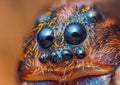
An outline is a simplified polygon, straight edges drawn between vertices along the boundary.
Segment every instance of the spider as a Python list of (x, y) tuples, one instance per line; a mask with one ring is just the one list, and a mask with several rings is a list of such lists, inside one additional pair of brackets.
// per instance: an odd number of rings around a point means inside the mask
[(53, 9), (38, 17), (35, 28), (33, 30), (30, 35), (26, 40), (24, 46), (24, 56), (21, 60), (20, 67), (21, 76), (21, 80), (24, 81), (23, 85), (109, 85), (112, 83), (112, 79), (115, 75), (116, 69), (118, 68), (120, 60), (120, 27), (115, 24), (114, 20), (105, 17), (97, 8), (88, 6), (78, 6), (74, 5), (70, 6), (66, 5), (55, 9)]

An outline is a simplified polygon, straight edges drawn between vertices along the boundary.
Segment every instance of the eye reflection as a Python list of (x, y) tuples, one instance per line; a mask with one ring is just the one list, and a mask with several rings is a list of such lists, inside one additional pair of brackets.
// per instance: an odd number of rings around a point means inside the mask
[(39, 58), (40, 62), (44, 63), (44, 64), (48, 62), (48, 56), (44, 54), (41, 54)]
[(96, 9), (92, 9), (88, 11), (87, 14), (87, 19), (92, 23), (99, 23), (105, 20), (105, 16), (99, 11)]
[(50, 58), (50, 62), (53, 63), (57, 63), (58, 59), (58, 54), (57, 56), (56, 52), (51, 52)]
[(78, 23), (72, 23), (70, 24), (66, 27), (66, 28), (64, 32), (65, 41), (70, 44), (75, 45), (82, 43), (85, 39), (87, 35), (86, 31), (83, 25)]
[(42, 48), (46, 49), (52, 46), (54, 38), (54, 33), (52, 29), (48, 27), (43, 27), (40, 32), (39, 32), (37, 36), (37, 40), (39, 44)]
[(86, 56), (86, 54), (84, 50), (80, 48), (77, 48), (76, 51), (76, 53), (75, 53), (78, 59), (84, 59)]

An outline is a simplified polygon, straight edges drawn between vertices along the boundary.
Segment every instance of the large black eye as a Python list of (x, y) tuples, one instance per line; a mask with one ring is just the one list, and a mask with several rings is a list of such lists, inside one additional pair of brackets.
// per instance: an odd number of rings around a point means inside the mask
[(48, 27), (43, 27), (40, 31), (37, 36), (37, 40), (40, 46), (45, 49), (51, 47), (53, 43), (54, 38), (54, 34), (53, 29), (52, 29)]
[(70, 44), (75, 45), (82, 43), (85, 39), (87, 34), (85, 29), (83, 25), (79, 23), (73, 23), (69, 24), (66, 28), (64, 32), (64, 37), (66, 42)]

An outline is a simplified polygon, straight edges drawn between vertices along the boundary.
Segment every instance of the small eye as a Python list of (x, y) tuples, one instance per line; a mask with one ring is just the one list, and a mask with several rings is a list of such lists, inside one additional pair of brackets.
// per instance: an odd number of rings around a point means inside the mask
[(58, 54), (57, 56), (56, 52), (51, 52), (50, 58), (50, 62), (55, 64), (56, 62), (57, 64), (58, 58)]
[(65, 41), (70, 44), (75, 45), (82, 43), (85, 39), (87, 35), (86, 31), (83, 25), (79, 23), (73, 23), (69, 24), (65, 29), (64, 34)]
[(48, 27), (43, 27), (40, 31), (37, 36), (37, 40), (39, 44), (42, 48), (46, 49), (52, 46), (54, 38), (54, 33), (52, 29)]
[(36, 21), (35, 26), (37, 26), (42, 22), (48, 21), (46, 22), (50, 21), (56, 17), (57, 16), (53, 13), (51, 13), (49, 14), (46, 15), (46, 14), (39, 16), (38, 17)]
[(96, 9), (92, 9), (87, 12), (87, 17), (88, 21), (90, 21), (92, 23), (99, 23), (105, 20), (105, 16), (99, 11)]
[(83, 49), (79, 48), (77, 49), (76, 49), (75, 53), (78, 59), (84, 59), (86, 57), (86, 53)]
[(71, 51), (67, 49), (63, 49), (62, 54), (62, 60), (64, 61), (68, 61), (73, 59), (73, 55)]
[(44, 64), (48, 62), (48, 56), (46, 56), (46, 55), (42, 53), (39, 58), (40, 62), (44, 63)]

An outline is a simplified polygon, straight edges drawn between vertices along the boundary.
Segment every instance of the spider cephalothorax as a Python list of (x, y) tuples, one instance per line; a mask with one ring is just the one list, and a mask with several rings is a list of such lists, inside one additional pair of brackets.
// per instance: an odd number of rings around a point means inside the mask
[(114, 66), (115, 66), (119, 63), (120, 59), (120, 31), (119, 27), (110, 22), (110, 20), (105, 18), (101, 12), (94, 8), (86, 7), (63, 7), (53, 11), (53, 10), (47, 13), (47, 15), (42, 16), (38, 18), (37, 25), (37, 26), (32, 33), (31, 37), (28, 40), (25, 44), (25, 52), (21, 69), (22, 73), (22, 79), (28, 81), (32, 81), (53, 80), (58, 80), (56, 81), (62, 80), (64, 81), (77, 78), (84, 77), (82, 76), (99, 75), (106, 74), (111, 72), (115, 69)]

